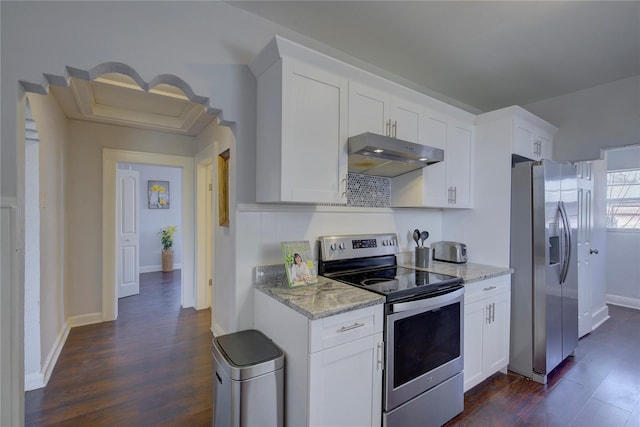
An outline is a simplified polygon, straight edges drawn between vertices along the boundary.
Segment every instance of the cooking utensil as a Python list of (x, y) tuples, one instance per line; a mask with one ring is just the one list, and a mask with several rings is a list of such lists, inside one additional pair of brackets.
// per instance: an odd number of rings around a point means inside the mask
[(429, 235), (430, 234), (426, 231), (422, 231), (420, 234), (420, 238), (422, 242), (422, 247), (424, 247), (424, 241), (428, 239)]
[(415, 229), (413, 233), (413, 238), (416, 243), (416, 247), (419, 247), (420, 231), (417, 229)]

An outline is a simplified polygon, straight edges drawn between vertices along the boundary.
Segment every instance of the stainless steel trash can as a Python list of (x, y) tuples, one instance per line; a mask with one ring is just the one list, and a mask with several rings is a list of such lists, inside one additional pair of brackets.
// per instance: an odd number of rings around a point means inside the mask
[(258, 330), (246, 330), (213, 338), (213, 357), (214, 367), (213, 390), (213, 427), (283, 426), (284, 420), (284, 353), (271, 340)]

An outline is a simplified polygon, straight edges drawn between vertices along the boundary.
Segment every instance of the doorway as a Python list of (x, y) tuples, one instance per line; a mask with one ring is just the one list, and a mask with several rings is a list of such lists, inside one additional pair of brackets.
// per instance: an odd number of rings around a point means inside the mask
[[(182, 224), (182, 168), (148, 164), (118, 163), (118, 169), (116, 234), (117, 254), (117, 292), (119, 300), (140, 293), (141, 274), (156, 272), (167, 273), (177, 269), (173, 282), (177, 282), (181, 290), (182, 248), (182, 229), (177, 225)], [(171, 241), (171, 252), (173, 256), (169, 265), (162, 256), (163, 242), (160, 231), (171, 229), (175, 229)]]
[(109, 149), (103, 149), (103, 234), (102, 271), (102, 321), (116, 320), (117, 316), (117, 294), (116, 225), (116, 178), (118, 163), (127, 163), (182, 168), (182, 184), (180, 190), (182, 194), (181, 223), (177, 225), (182, 231), (182, 278), (181, 307), (195, 307), (196, 291), (193, 270), (194, 272), (195, 246), (194, 242), (195, 230), (194, 221), (188, 219), (194, 217), (194, 159), (189, 157)]

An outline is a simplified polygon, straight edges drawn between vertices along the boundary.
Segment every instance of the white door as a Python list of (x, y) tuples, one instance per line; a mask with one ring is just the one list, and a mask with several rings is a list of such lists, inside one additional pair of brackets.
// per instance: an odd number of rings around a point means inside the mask
[(139, 294), (139, 214), (138, 210), (139, 192), (138, 182), (139, 176), (138, 171), (118, 169), (117, 173), (116, 214), (116, 232), (117, 252), (116, 263), (118, 286), (118, 298)]
[(594, 208), (594, 192), (595, 176), (593, 166), (602, 161), (585, 161), (576, 163), (578, 175), (578, 219), (577, 236), (578, 288), (578, 324), (579, 338), (591, 332), (592, 328), (592, 297), (591, 292), (597, 274), (599, 280), (604, 280), (604, 273), (603, 256), (599, 254), (601, 249), (597, 243), (599, 233), (604, 233), (604, 230), (597, 231), (594, 225), (603, 221), (597, 221), (596, 215), (605, 215), (604, 209), (600, 214)]
[(386, 93), (353, 82), (349, 82), (349, 95), (348, 136), (355, 136), (366, 132), (370, 132), (385, 135), (389, 133), (387, 117), (388, 117), (389, 97)]

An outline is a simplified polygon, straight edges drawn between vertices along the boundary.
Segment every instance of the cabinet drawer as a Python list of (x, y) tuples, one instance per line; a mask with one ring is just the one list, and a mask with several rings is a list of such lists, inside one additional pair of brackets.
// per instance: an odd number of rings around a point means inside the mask
[(510, 292), (510, 288), (511, 280), (510, 275), (501, 276), (476, 282), (465, 284), (465, 305), (481, 300), (485, 298), (492, 297), (498, 294), (506, 292)]
[(312, 353), (348, 342), (377, 333), (382, 331), (383, 323), (383, 304), (368, 307), (312, 321), (309, 322), (309, 352)]

